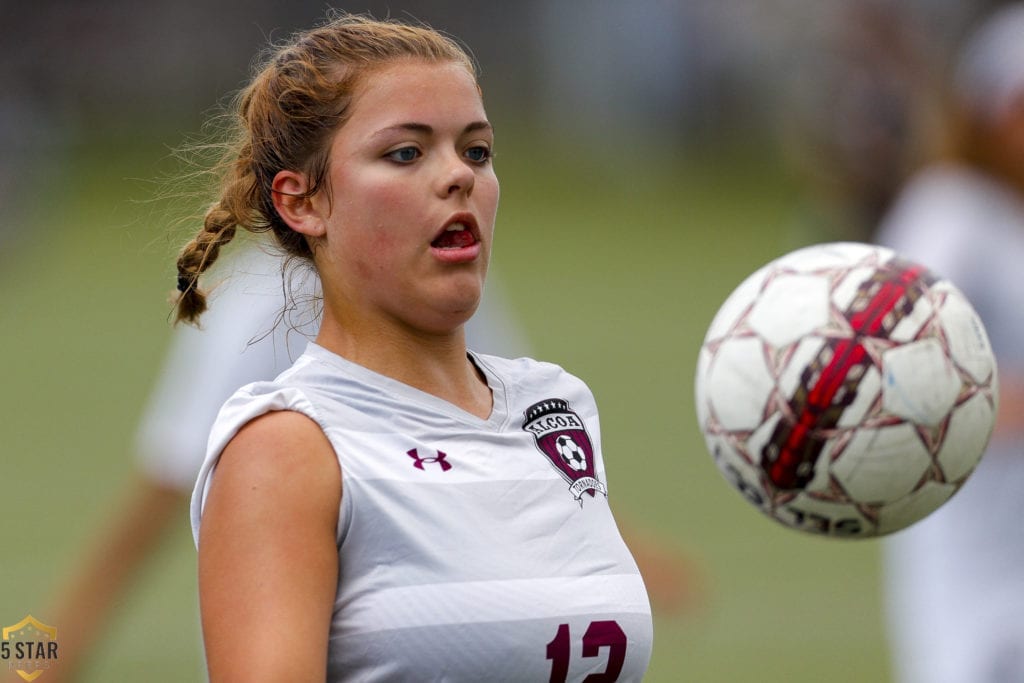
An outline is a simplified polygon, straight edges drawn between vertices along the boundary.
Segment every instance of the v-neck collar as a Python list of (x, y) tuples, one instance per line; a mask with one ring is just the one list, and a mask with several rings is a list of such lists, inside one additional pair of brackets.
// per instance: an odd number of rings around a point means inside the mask
[(467, 358), (484, 377), (492, 395), (492, 405), (490, 415), (485, 419), (479, 417), (446, 400), (400, 381), (367, 368), (343, 357), (311, 341), (306, 350), (307, 355), (320, 362), (328, 364), (360, 382), (375, 387), (432, 411), (444, 414), (454, 419), (480, 428), (500, 430), (508, 418), (507, 389), (502, 379), (487, 362), (474, 352), (467, 351)]

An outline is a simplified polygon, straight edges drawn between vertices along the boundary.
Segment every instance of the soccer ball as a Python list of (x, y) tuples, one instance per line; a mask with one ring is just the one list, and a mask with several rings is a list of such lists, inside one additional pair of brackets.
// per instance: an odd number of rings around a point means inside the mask
[(991, 436), (998, 397), (996, 365), (986, 332), (968, 300), (952, 283), (882, 247), (852, 242), (809, 246), (774, 260), (751, 275), (728, 297), (711, 323), (699, 354), (695, 385), (697, 417), (707, 445), (721, 474), (753, 505), (782, 524), (799, 530), (841, 537), (868, 537), (889, 534), (924, 518), (951, 497), (973, 471)]
[(580, 472), (585, 471), (587, 467), (586, 456), (583, 451), (569, 435), (560, 435), (555, 440), (555, 446), (560, 456), (563, 460), (573, 471)]

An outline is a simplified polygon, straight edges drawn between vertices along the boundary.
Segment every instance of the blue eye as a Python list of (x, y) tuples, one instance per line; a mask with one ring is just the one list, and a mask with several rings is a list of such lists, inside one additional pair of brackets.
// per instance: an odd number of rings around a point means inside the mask
[(420, 150), (415, 147), (409, 146), (390, 151), (386, 156), (392, 160), (401, 163), (409, 163), (416, 160), (421, 154)]
[(482, 163), (487, 161), (492, 158), (493, 155), (491, 149), (485, 146), (479, 145), (468, 149), (465, 154), (470, 160), (476, 163)]

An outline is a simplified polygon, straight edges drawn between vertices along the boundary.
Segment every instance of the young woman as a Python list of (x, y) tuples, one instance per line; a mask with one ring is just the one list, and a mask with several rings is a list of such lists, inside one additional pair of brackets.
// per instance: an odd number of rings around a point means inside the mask
[(247, 385), (227, 401), (217, 420), (193, 496), (192, 522), (199, 550), (200, 603), (211, 681), (492, 681), (641, 680), (651, 653), (652, 627), (646, 590), (608, 508), (596, 405), (585, 384), (555, 366), (524, 359), (512, 361), (466, 351), (464, 327), (481, 298), (492, 241), (499, 191), (492, 163), (493, 136), (470, 59), (454, 42), (427, 28), (344, 15), (301, 35), (272, 55), (238, 99), (239, 134), (224, 179), (221, 198), (179, 258), (179, 319), (195, 321), (206, 305), (197, 280), (238, 228), (272, 232), (288, 255), (311, 261), (322, 283), (323, 313), (319, 334), (293, 367), (273, 381)]

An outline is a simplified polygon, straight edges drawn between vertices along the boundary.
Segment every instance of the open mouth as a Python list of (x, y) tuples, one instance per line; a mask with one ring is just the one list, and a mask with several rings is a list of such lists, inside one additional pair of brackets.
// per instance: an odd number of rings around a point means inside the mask
[(461, 249), (471, 246), (477, 242), (477, 239), (470, 227), (464, 223), (460, 222), (455, 222), (450, 225), (436, 238), (431, 242), (431, 246), (440, 249)]

